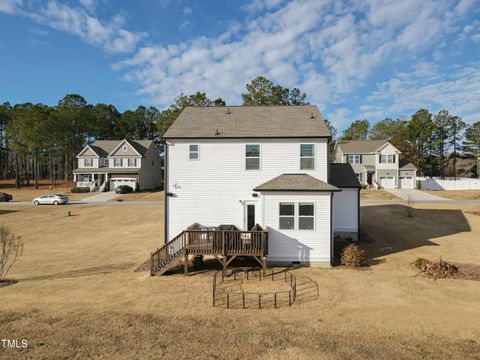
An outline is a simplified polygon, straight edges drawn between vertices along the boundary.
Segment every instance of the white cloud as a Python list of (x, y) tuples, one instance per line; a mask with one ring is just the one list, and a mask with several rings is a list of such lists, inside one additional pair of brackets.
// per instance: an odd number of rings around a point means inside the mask
[(378, 119), (386, 116), (409, 118), (413, 112), (421, 108), (427, 108), (431, 111), (436, 112), (442, 109), (448, 109), (450, 113), (462, 116), (467, 120), (478, 117), (479, 111), (478, 99), (480, 99), (480, 63), (474, 63), (464, 68), (451, 67), (450, 69), (441, 71), (432, 69), (428, 72), (423, 71), (421, 65), (410, 72), (400, 73), (387, 81), (380, 83), (376, 91), (367, 98), (367, 104), (360, 108), (363, 117)]
[(324, 114), (325, 118), (328, 119), (337, 130), (345, 127), (348, 126), (351, 121), (350, 118), (351, 113), (352, 113), (350, 109), (343, 107), (342, 107), (334, 110), (335, 111), (328, 112)]
[[(128, 31), (122, 28), (124, 20), (121, 16), (117, 15), (113, 17), (111, 22), (105, 22), (94, 16), (89, 14), (83, 7), (73, 7), (62, 4), (54, 0), (50, 1), (39, 7), (32, 7), (32, 5), (24, 3), (20, 0), (0, 0), (0, 11), (27, 17), (40, 24), (65, 32), (78, 36), (85, 41), (91, 44), (102, 47), (108, 51), (112, 52), (125, 53), (133, 51), (141, 40), (146, 37), (146, 33), (134, 32)], [(85, 6), (94, 6), (93, 1), (83, 0), (80, 2)]]
[(183, 13), (186, 15), (191, 15), (193, 11), (191, 10), (193, 9), (188, 6), (187, 6), (183, 9)]
[(181, 31), (187, 28), (191, 23), (191, 22), (187, 20), (183, 22), (182, 22), (180, 26), (179, 25), (179, 30), (181, 30)]
[(90, 11), (93, 11), (95, 8), (95, 0), (79, 0), (80, 4), (85, 8)]

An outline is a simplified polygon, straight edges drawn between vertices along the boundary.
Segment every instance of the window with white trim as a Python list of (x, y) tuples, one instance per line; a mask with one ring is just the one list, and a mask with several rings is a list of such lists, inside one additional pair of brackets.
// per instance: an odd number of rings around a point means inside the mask
[(122, 165), (122, 158), (114, 158), (114, 167), (121, 167)]
[(300, 170), (314, 170), (315, 168), (315, 148), (314, 144), (300, 144)]
[(128, 158), (128, 166), (131, 167), (135, 167), (136, 165), (136, 158)]
[(298, 208), (298, 229), (301, 230), (313, 230), (314, 228), (314, 203), (310, 203), (304, 202), (306, 203), (299, 203)]
[(395, 155), (392, 154), (386, 155), (381, 154), (380, 157), (380, 163), (395, 163)]
[(246, 144), (245, 148), (246, 170), (259, 170), (260, 168), (260, 145), (258, 144)]
[(108, 168), (109, 164), (109, 159), (107, 158), (105, 159), (104, 160), (104, 166), (107, 166)]
[(293, 230), (295, 227), (295, 204), (292, 202), (281, 202), (279, 205), (279, 229), (284, 230)]
[(361, 155), (347, 155), (347, 162), (355, 164), (355, 163), (360, 164), (361, 162)]
[(193, 144), (189, 145), (189, 159), (192, 160), (198, 160), (199, 158), (199, 145), (197, 144)]
[(92, 167), (93, 165), (93, 159), (91, 158), (85, 158), (84, 161), (84, 167)]

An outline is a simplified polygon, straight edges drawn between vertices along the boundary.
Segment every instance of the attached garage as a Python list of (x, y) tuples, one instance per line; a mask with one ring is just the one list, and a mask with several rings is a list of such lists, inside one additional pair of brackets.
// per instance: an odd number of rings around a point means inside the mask
[(394, 177), (380, 177), (380, 182), (379, 180), (380, 185), (382, 188), (391, 189), (395, 188), (395, 184)]
[(126, 185), (131, 186), (135, 191), (136, 189), (136, 179), (134, 178), (112, 178), (110, 181), (110, 190), (115, 190), (118, 186), (122, 185)]
[(413, 182), (413, 178), (411, 177), (400, 177), (399, 186), (402, 189), (412, 189), (414, 186)]

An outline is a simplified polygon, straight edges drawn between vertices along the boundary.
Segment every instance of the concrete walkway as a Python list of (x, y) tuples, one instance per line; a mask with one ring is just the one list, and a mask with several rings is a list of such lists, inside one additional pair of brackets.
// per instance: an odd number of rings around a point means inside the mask
[(416, 202), (433, 201), (450, 201), (450, 199), (445, 198), (428, 193), (419, 190), (413, 189), (383, 189), (386, 191), (394, 195), (399, 197), (404, 200), (410, 199)]
[(90, 203), (101, 202), (106, 202), (111, 200), (117, 197), (121, 196), (121, 194), (117, 194), (113, 191), (109, 191), (107, 192), (103, 192), (97, 193), (94, 195), (82, 199), (82, 202)]

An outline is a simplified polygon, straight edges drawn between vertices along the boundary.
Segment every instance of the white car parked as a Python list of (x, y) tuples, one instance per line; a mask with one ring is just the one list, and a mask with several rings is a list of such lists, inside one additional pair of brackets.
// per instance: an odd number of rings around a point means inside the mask
[(48, 194), (40, 197), (36, 198), (32, 201), (34, 205), (45, 204), (55, 205), (64, 204), (68, 203), (68, 197), (64, 195), (58, 194)]

